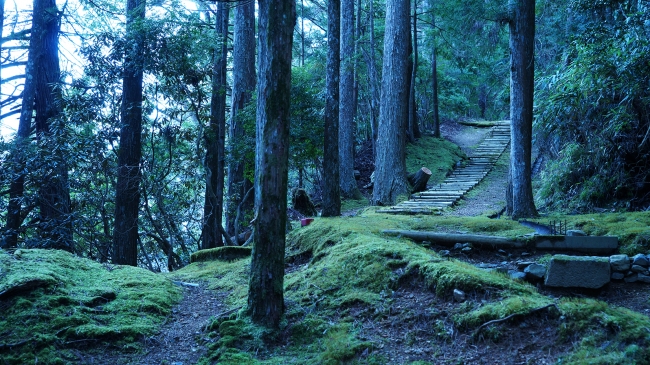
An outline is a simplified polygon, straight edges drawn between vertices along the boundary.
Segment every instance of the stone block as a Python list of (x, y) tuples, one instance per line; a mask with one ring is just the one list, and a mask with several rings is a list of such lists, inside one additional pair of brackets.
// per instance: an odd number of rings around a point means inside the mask
[(610, 256), (610, 261), (611, 269), (614, 271), (625, 272), (629, 270), (631, 265), (630, 264), (630, 260), (628, 256), (626, 255), (621, 254), (619, 255), (614, 255)]
[(543, 279), (546, 273), (546, 267), (542, 265), (535, 263), (533, 263), (525, 268), (524, 271), (525, 274), (527, 279), (536, 281), (539, 280)]
[(638, 265), (632, 265), (631, 267), (631, 271), (637, 273), (648, 274), (648, 269), (642, 266)]
[(621, 280), (625, 278), (625, 274), (621, 272), (613, 272), (611, 275), (611, 279), (614, 280)]
[(573, 287), (599, 289), (610, 281), (611, 273), (610, 265), (608, 257), (585, 256), (584, 257), (561, 255), (555, 255), (550, 259), (544, 285), (554, 287)]
[(511, 279), (517, 280), (521, 280), (521, 281), (525, 280), (526, 276), (526, 274), (522, 272), (514, 270), (512, 270), (508, 272), (508, 273)]
[(632, 264), (635, 265), (643, 266), (644, 267), (648, 267), (650, 264), (650, 263), (647, 256), (642, 254), (638, 254), (632, 257)]
[(650, 276), (642, 274), (638, 274), (637, 279), (640, 282), (646, 283), (650, 283)]

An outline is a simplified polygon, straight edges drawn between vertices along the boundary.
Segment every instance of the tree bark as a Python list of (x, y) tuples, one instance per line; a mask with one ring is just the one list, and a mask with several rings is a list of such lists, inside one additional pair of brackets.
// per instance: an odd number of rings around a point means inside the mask
[(226, 77), (229, 6), (224, 2), (218, 2), (216, 18), (216, 45), (213, 57), (212, 82), (212, 90), (209, 125), (205, 132), (206, 150), (205, 160), (206, 182), (206, 187), (203, 222), (202, 241), (202, 249), (219, 247), (224, 245), (221, 230), (223, 210), (225, 153), (226, 97), (227, 82)]
[(144, 46), (136, 35), (138, 23), (143, 21), (145, 16), (145, 0), (127, 0), (127, 20), (126, 29), (128, 41), (128, 45), (124, 61), (123, 80), (123, 93), (121, 113), (120, 141), (118, 153), (118, 174), (116, 187), (115, 210), (115, 217), (113, 235), (113, 252), (112, 263), (137, 266), (138, 218), (138, 213), (140, 201), (140, 193), (139, 189), (141, 177), (140, 162), (142, 154), (141, 147), (142, 120), (143, 70), (142, 62)]
[[(240, 111), (251, 101), (256, 82), (255, 55), (255, 1), (241, 2), (235, 8), (235, 16), (232, 58), (233, 66), (233, 77), (231, 115), (229, 137), (231, 144), (244, 138), (243, 118), (239, 118)], [(230, 161), (228, 165), (228, 176), (227, 180), (228, 192), (227, 212), (226, 221), (227, 230), (236, 234), (242, 227), (236, 227), (235, 221), (238, 209), (247, 191), (252, 187), (252, 183), (243, 175), (246, 163), (243, 155), (231, 147), (229, 153)], [(252, 210), (253, 204), (244, 204), (241, 209), (248, 211)]]
[(409, 113), (408, 118), (409, 128), (409, 136), (411, 136), (413, 140), (420, 138), (421, 134), (417, 118), (417, 104), (415, 96), (418, 65), (418, 53), (417, 20), (418, 15), (417, 10), (417, 0), (414, 0), (413, 19), (412, 42), (411, 75), (409, 93)]
[(378, 122), (377, 113), (379, 102), (379, 97), (376, 85), (377, 85), (378, 76), (376, 71), (375, 56), (375, 50), (376, 44), (375, 40), (374, 17), (374, 0), (370, 0), (369, 9), (369, 17), (370, 31), (369, 40), (370, 54), (369, 67), (370, 79), (369, 81), (371, 93), (370, 97), (371, 103), (371, 123), (372, 133), (373, 155), (373, 162), (376, 158), (377, 152)]
[(375, 163), (375, 178), (373, 196), (373, 205), (390, 205), (395, 203), (398, 195), (408, 193), (405, 162), (405, 119), (408, 115), (408, 55), (410, 24), (410, 0), (387, 0), (382, 86), (377, 149), (377, 157)]
[(431, 34), (432, 39), (431, 56), (432, 87), (433, 109), (433, 133), (434, 137), (441, 138), (440, 128), (439, 107), (439, 100), (438, 96), (439, 92), (437, 69), (437, 48), (435, 36), (436, 28), (434, 5), (435, 0), (430, 0), (431, 24), (432, 30)]
[(412, 187), (411, 193), (415, 193), (425, 191), (427, 188), (427, 183), (433, 173), (426, 167), (423, 167), (414, 174), (408, 176), (409, 183), (413, 186)]
[(256, 143), (256, 163), (254, 236), (248, 297), (248, 312), (254, 322), (270, 327), (278, 328), (284, 309), (283, 291), (287, 196), (289, 139), (292, 47), (293, 31), (296, 19), (295, 0), (258, 0), (259, 26), (258, 40), (259, 64), (256, 124), (257, 128)]
[(510, 34), (511, 70), (510, 96), (511, 138), (510, 174), (512, 186), (512, 195), (507, 196), (512, 200), (512, 212), (509, 212), (514, 219), (537, 216), (532, 190), (532, 170), (531, 165), (533, 108), (534, 88), (534, 49), (535, 27), (535, 0), (509, 0), (509, 10), (511, 17), (509, 24)]
[(328, 5), (328, 32), (327, 36), (328, 44), (326, 86), (326, 94), (327, 92), (325, 111), (324, 140), (323, 167), (323, 206), (321, 216), (326, 217), (339, 216), (341, 212), (339, 165), (339, 84), (340, 60), (340, 0), (329, 0)]
[(354, 0), (341, 0), (341, 25), (340, 30), (341, 34), (340, 51), (341, 60), (340, 75), (340, 98), (339, 121), (339, 142), (340, 184), (341, 194), (344, 198), (359, 199), (362, 197), (353, 174), (354, 166), (354, 136), (355, 132), (354, 107)]
[(48, 159), (47, 168), (43, 171), (49, 171), (40, 176), (39, 195), (40, 220), (39, 225), (41, 238), (44, 243), (44, 247), (60, 249), (73, 252), (72, 226), (69, 220), (70, 210), (70, 200), (66, 157), (63, 153), (64, 148), (52, 148), (52, 145), (63, 143), (51, 130), (50, 126), (61, 115), (61, 88), (58, 39), (59, 33), (59, 15), (55, 0), (34, 0), (34, 19), (32, 25), (32, 40), (36, 46), (32, 49), (35, 53), (35, 99), (34, 103), (36, 132), (39, 146), (44, 149)]

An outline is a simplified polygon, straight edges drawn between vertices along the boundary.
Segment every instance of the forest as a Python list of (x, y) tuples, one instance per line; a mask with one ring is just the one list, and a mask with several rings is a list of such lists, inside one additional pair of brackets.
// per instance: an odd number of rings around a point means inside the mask
[[(551, 255), (517, 246), (513, 252), (485, 253), (478, 243), (455, 251), (426, 239), (388, 236), (391, 229), (491, 236), (530, 243), (534, 231), (518, 223), (547, 224), (593, 236), (618, 236), (617, 254), (632, 258), (650, 254), (650, 1), (642, 0), (148, 0), (0, 0), (2, 38), (0, 42), (0, 309), (0, 356), (6, 363), (139, 363), (295, 363), (424, 364), (479, 363), (479, 358), (516, 363), (503, 352), (485, 357), (484, 352), (510, 342), (518, 324), (503, 329), (486, 323), (524, 317), (538, 335), (553, 326), (555, 335), (542, 338), (549, 355), (529, 344), (518, 363), (648, 364), (650, 290), (620, 289), (615, 281), (603, 291), (548, 292), (540, 282), (529, 284), (498, 273), (484, 275), (474, 266), (498, 261), (550, 263)], [(179, 355), (139, 358), (148, 342), (178, 311), (177, 304), (195, 313), (197, 350), (183, 340), (173, 347)], [(468, 178), (464, 171), (474, 171), (503, 130), (505, 143), (480, 179), (446, 207), (432, 208), (421, 201), (448, 201), (451, 193), (433, 190)], [(632, 306), (599, 297), (621, 291), (634, 298)], [(365, 331), (372, 321), (394, 329)], [(20, 323), (30, 323), (25, 333), (12, 330)], [(100, 348), (111, 348), (111, 355), (103, 362)], [(58, 319), (45, 325), (46, 311)], [(471, 298), (457, 300), (456, 290)], [(647, 268), (634, 274), (649, 276)]]

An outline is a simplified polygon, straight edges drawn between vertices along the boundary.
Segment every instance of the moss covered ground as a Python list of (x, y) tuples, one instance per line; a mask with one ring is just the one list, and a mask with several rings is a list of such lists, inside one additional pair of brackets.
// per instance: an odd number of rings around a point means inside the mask
[[(394, 293), (408, 287), (417, 291), (432, 293), (444, 309), (444, 316), (428, 324), (432, 332), (433, 347), (445, 345), (449, 339), (434, 334), (439, 323), (451, 323), (456, 330), (471, 335), (481, 324), (513, 315), (525, 317), (543, 307), (550, 307), (546, 312), (558, 322), (560, 337), (556, 346), (567, 349), (560, 357), (563, 364), (617, 363), (624, 364), (642, 364), (650, 358), (650, 317), (626, 309), (610, 306), (603, 302), (590, 299), (558, 299), (541, 294), (533, 285), (510, 279), (507, 275), (481, 270), (463, 261), (441, 257), (435, 252), (405, 239), (383, 236), (379, 231), (389, 228), (444, 230), (513, 236), (529, 233), (528, 229), (506, 219), (492, 220), (485, 217), (389, 217), (375, 212), (374, 208), (368, 208), (353, 217), (316, 219), (310, 226), (296, 229), (288, 236), (287, 269), (285, 285), (286, 318), (279, 332), (264, 330), (249, 322), (243, 312), (246, 303), (247, 277), (250, 259), (245, 258), (234, 261), (211, 261), (195, 263), (174, 274), (177, 278), (206, 280), (212, 289), (229, 293), (228, 303), (235, 311), (222, 318), (216, 318), (210, 327), (214, 341), (204, 363), (243, 364), (366, 364), (391, 362), (382, 353), (391, 340), (369, 339), (359, 324), (365, 321), (379, 321), (392, 316), (399, 321), (400, 314), (391, 314), (396, 304)], [(452, 298), (453, 289), (463, 290), (471, 298), (482, 298), (457, 304)], [(437, 308), (420, 308), (430, 311)]]
[(7, 364), (67, 364), (80, 362), (74, 351), (79, 348), (114, 349), (120, 351), (138, 351), (138, 340), (156, 332), (176, 302), (180, 299), (180, 291), (166, 278), (143, 269), (121, 266), (104, 265), (57, 250), (19, 249), (12, 253), (0, 250), (0, 359)]

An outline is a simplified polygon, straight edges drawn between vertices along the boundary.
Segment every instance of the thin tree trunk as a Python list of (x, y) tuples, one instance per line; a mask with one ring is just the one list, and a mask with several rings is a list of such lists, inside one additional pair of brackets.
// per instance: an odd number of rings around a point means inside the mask
[(432, 76), (432, 83), (433, 105), (433, 132), (434, 136), (440, 138), (441, 136), (440, 129), (439, 106), (439, 101), (438, 97), (439, 91), (438, 83), (437, 62), (437, 47), (435, 37), (436, 27), (435, 18), (435, 14), (433, 11), (433, 4), (434, 0), (431, 0), (431, 7), (432, 43), (431, 54)]
[(246, 192), (252, 187), (252, 183), (243, 175), (246, 163), (242, 154), (232, 148), (232, 144), (242, 140), (245, 135), (243, 121), (239, 116), (240, 111), (251, 101), (256, 82), (255, 55), (255, 5), (254, 1), (239, 3), (235, 8), (235, 16), (233, 50), (233, 78), (231, 116), (229, 134), (231, 146), (229, 153), (230, 161), (228, 168), (228, 204), (226, 224), (229, 232), (239, 231), (242, 227), (235, 224), (236, 216), (241, 210), (248, 211), (252, 210), (253, 204), (241, 204)]
[(408, 69), (410, 20), (410, 0), (387, 0), (382, 86), (377, 156), (375, 163), (375, 178), (373, 196), (373, 205), (393, 205), (399, 195), (408, 193), (408, 184), (406, 180), (405, 153), (405, 141), (406, 119), (408, 115), (408, 96), (409, 78)]
[(325, 112), (324, 141), (323, 168), (323, 202), (322, 217), (340, 216), (341, 210), (339, 175), (339, 82), (340, 60), (340, 0), (328, 0), (328, 31), (327, 35), (328, 43), (326, 89), (327, 94)]
[(511, 77), (510, 107), (511, 123), (511, 141), (510, 174), (512, 186), (512, 210), (511, 215), (513, 219), (537, 216), (532, 190), (532, 166), (531, 161), (534, 82), (534, 48), (535, 26), (535, 0), (510, 0), (509, 9), (511, 16), (510, 23)]
[(287, 199), (291, 74), (293, 31), (295, 24), (295, 0), (258, 0), (259, 23), (258, 44), (259, 49), (256, 127), (256, 161), (254, 239), (248, 297), (248, 312), (254, 322), (277, 329), (284, 311), (283, 283), (287, 212)]
[(376, 158), (377, 152), (378, 122), (377, 113), (379, 102), (379, 98), (377, 88), (376, 86), (379, 78), (377, 74), (375, 60), (375, 52), (376, 44), (375, 40), (374, 17), (374, 0), (370, 0), (369, 13), (370, 34), (369, 38), (370, 56), (369, 66), (370, 78), (369, 82), (370, 84), (371, 94), (370, 98), (371, 102), (371, 125), (372, 131), (373, 153), (373, 162)]
[(45, 149), (49, 162), (45, 170), (52, 171), (40, 176), (39, 196), (40, 218), (39, 226), (42, 238), (46, 247), (66, 250), (70, 252), (74, 251), (70, 218), (70, 201), (67, 164), (61, 148), (53, 148), (53, 146), (63, 142), (51, 131), (50, 124), (55, 123), (61, 112), (61, 97), (58, 37), (59, 33), (59, 21), (58, 10), (54, 0), (34, 0), (34, 12), (35, 16), (32, 27), (32, 40), (36, 41), (35, 75), (36, 79), (35, 106), (35, 118), (36, 132), (40, 147)]
[(30, 39), (30, 46), (25, 74), (25, 82), (22, 95), (22, 100), (21, 111), (17, 133), (14, 139), (10, 158), (12, 171), (10, 186), (6, 225), (3, 238), (0, 242), (3, 248), (15, 248), (18, 244), (18, 233), (23, 221), (22, 210), (22, 203), (24, 190), (25, 176), (25, 165), (26, 161), (34, 107), (35, 93), (35, 63), (36, 53), (34, 50), (34, 45)]
[(340, 92), (339, 129), (340, 185), (341, 194), (344, 198), (359, 199), (362, 197), (354, 177), (354, 143), (355, 139), (354, 102), (354, 0), (341, 0), (341, 49)]
[(229, 8), (225, 2), (217, 2), (216, 29), (217, 38), (213, 62), (211, 107), (209, 125), (205, 132), (206, 148), (205, 164), (206, 176), (206, 187), (203, 222), (202, 241), (202, 249), (206, 249), (223, 246), (223, 239), (221, 230), (223, 211), (225, 152), (225, 136), (226, 90), (227, 84), (226, 75)]
[(412, 71), (410, 83), (409, 102), (409, 130), (414, 139), (420, 138), (421, 134), (418, 122), (417, 113), (416, 89), (416, 85), (418, 65), (418, 47), (417, 24), (417, 19), (418, 15), (417, 10), (417, 0), (414, 0), (413, 19), (412, 44)]
[(141, 63), (144, 45), (136, 34), (139, 22), (143, 21), (145, 16), (145, 0), (127, 0), (127, 21), (126, 28), (129, 45), (124, 63), (123, 88), (123, 95), (121, 115), (120, 142), (118, 153), (118, 172), (115, 203), (115, 216), (113, 236), (113, 263), (118, 264), (137, 266), (138, 216), (140, 201), (140, 193), (139, 189), (141, 177), (140, 162), (142, 154), (141, 147), (143, 80), (143, 67)]

